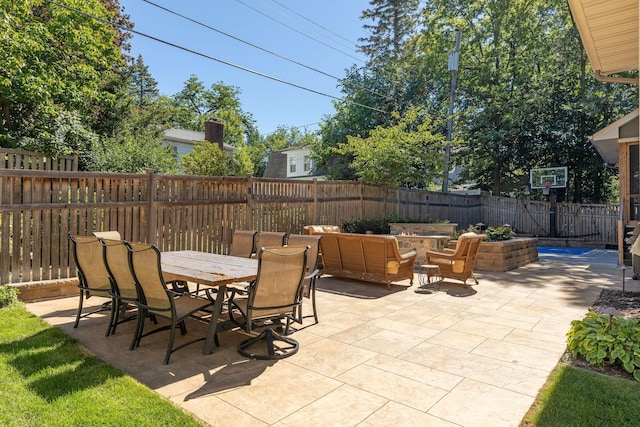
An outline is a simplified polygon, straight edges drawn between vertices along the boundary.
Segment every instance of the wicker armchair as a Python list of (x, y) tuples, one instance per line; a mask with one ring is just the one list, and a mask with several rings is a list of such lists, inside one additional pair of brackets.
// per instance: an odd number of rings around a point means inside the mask
[(473, 272), (476, 256), (480, 245), (485, 236), (484, 234), (477, 234), (472, 232), (468, 232), (461, 235), (458, 239), (455, 250), (445, 249), (444, 252), (430, 251), (426, 251), (426, 263), (430, 265), (434, 265), (439, 267), (442, 279), (449, 278), (462, 281), (465, 285), (468, 279), (471, 278), (478, 284), (478, 282)]

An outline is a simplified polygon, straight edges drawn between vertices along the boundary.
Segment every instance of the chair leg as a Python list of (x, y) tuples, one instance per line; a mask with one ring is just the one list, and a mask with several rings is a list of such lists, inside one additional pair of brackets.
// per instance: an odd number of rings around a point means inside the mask
[(313, 316), (316, 324), (319, 322), (318, 319), (316, 303), (316, 288), (315, 281), (313, 281), (310, 286), (311, 286), (311, 291), (310, 289), (311, 295), (313, 313)]
[(107, 330), (105, 336), (109, 336), (115, 333), (116, 326), (118, 322), (119, 318), (120, 310), (120, 302), (114, 299), (116, 298), (112, 299), (110, 319), (109, 320)]
[(136, 328), (133, 339), (130, 346), (130, 351), (139, 346), (144, 324), (144, 320), (147, 315), (147, 311), (144, 309), (138, 308), (138, 311)]
[[(172, 317), (171, 324), (171, 325), (169, 341), (166, 353), (164, 360), (164, 365), (168, 364), (173, 347), (173, 345), (175, 338), (175, 332), (177, 324), (176, 323), (176, 319)], [(181, 325), (181, 330), (184, 324), (184, 320), (178, 323)]]
[(76, 319), (74, 324), (74, 328), (77, 328), (80, 320), (82, 311), (84, 296), (84, 290), (81, 289), (80, 292), (79, 300), (79, 304), (77, 312)]

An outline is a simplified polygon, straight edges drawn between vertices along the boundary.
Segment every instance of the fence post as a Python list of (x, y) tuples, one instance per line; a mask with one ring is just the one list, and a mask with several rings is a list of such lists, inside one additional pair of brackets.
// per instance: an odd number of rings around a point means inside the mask
[(147, 169), (146, 171), (148, 183), (148, 193), (147, 197), (148, 201), (148, 212), (147, 235), (147, 243), (153, 244), (157, 244), (157, 232), (156, 228), (157, 222), (157, 214), (155, 205), (154, 201), (155, 191), (155, 171), (152, 169)]
[(318, 182), (317, 178), (313, 178), (313, 198), (314, 196), (313, 205), (311, 223), (312, 224), (317, 224), (318, 210)]
[(250, 173), (246, 175), (247, 185), (246, 183), (247, 189), (247, 199), (246, 220), (247, 222), (246, 227), (250, 230), (254, 229), (253, 224), (253, 205), (252, 184), (253, 177)]

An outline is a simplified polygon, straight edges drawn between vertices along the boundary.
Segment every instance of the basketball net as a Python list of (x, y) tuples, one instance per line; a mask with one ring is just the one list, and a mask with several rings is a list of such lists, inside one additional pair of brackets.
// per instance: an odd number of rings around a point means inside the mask
[(552, 185), (552, 183), (548, 181), (543, 184), (545, 188), (542, 189), (543, 193), (543, 195), (549, 195), (549, 191)]

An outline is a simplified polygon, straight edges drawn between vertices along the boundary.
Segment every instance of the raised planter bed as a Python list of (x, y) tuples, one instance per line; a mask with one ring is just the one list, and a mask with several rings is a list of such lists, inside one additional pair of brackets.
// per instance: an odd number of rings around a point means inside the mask
[(439, 235), (444, 235), (451, 236), (451, 238), (455, 238), (457, 229), (457, 223), (390, 223), (390, 235), (416, 235), (420, 236)]
[(503, 272), (515, 269), (521, 266), (534, 262), (538, 260), (537, 238), (516, 238), (506, 241), (484, 242), (480, 245), (475, 264), (475, 270), (480, 271), (490, 271)]

